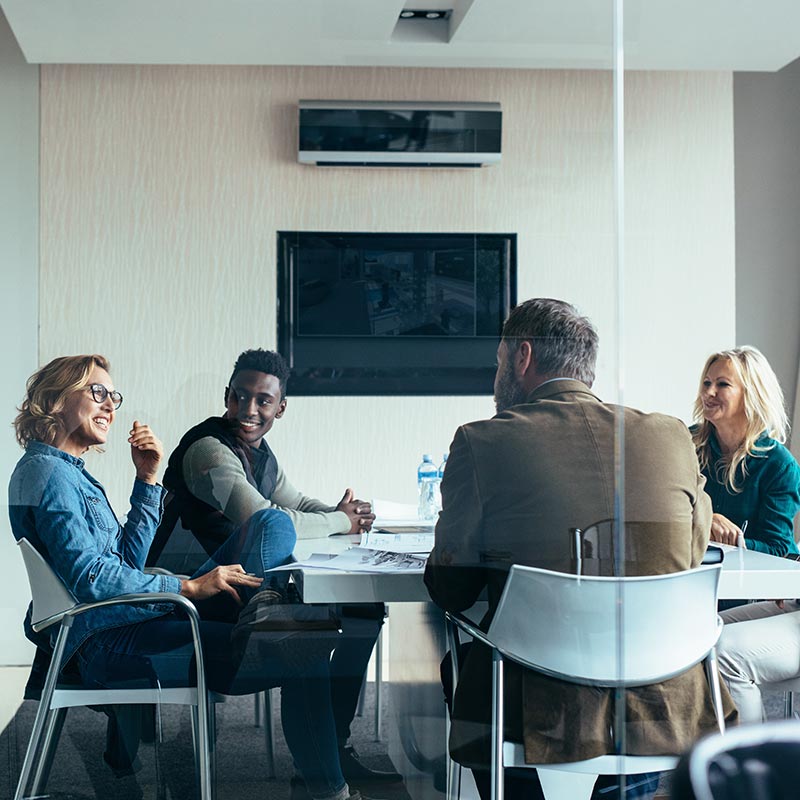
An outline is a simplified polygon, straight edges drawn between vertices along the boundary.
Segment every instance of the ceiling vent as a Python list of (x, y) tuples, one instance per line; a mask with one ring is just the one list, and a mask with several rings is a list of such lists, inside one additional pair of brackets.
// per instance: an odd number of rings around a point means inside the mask
[(499, 163), (501, 155), (501, 110), (500, 103), (341, 101), (302, 100), (299, 104), (299, 163), (326, 166), (474, 168)]

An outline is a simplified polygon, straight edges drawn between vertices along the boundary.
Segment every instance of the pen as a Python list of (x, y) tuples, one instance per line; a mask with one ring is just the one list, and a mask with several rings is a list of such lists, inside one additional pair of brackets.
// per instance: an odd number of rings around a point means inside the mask
[(744, 566), (743, 561), (743, 551), (745, 547), (744, 535), (748, 526), (748, 520), (745, 520), (742, 524), (740, 529), (741, 531), (737, 541), (737, 545), (740, 571), (742, 571)]
[(741, 531), (741, 535), (740, 539), (741, 539), (739, 546), (743, 546), (744, 544), (744, 538), (748, 525), (748, 520), (745, 520), (742, 524), (740, 529)]

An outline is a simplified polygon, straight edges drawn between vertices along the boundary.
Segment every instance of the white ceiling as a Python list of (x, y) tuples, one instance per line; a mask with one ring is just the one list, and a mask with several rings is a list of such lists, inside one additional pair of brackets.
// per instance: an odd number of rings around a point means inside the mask
[[(0, 4), (27, 60), (33, 63), (127, 63), (553, 68), (611, 68), (612, 0), (136, 0), (0, 0)], [(777, 70), (800, 56), (800, 0), (624, 0), (625, 66), (632, 69)], [(450, 20), (430, 23), (397, 20), (404, 8), (450, 8)]]

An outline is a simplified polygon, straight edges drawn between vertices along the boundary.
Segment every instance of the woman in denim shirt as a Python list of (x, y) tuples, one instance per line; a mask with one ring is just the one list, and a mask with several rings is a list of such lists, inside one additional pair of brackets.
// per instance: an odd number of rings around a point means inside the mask
[[(27, 394), (15, 422), (17, 438), (25, 450), (12, 475), (9, 490), (10, 519), (15, 538), (28, 538), (79, 602), (89, 602), (125, 593), (176, 592), (196, 602), (226, 593), (239, 605), (261, 586), (263, 578), (247, 573), (241, 564), (223, 564), (190, 579), (143, 573), (145, 558), (160, 518), (162, 487), (156, 483), (164, 448), (148, 426), (135, 421), (128, 440), (136, 473), (126, 525), (119, 525), (100, 483), (89, 474), (81, 457), (88, 449), (103, 445), (123, 397), (113, 388), (107, 360), (99, 355), (61, 357), (44, 366), (28, 380)], [(287, 742), (312, 797), (343, 800), (351, 793), (341, 774), (331, 706), (328, 673), (329, 648), (322, 646), (298, 651), (290, 635), (275, 636), (253, 648), (231, 646), (231, 623), (205, 620), (200, 621), (209, 689), (239, 695), (282, 685), (282, 722)], [(155, 604), (141, 607), (121, 606), (93, 610), (77, 617), (68, 638), (65, 662), (72, 657), (86, 686), (111, 687), (142, 678), (163, 687), (191, 684), (193, 646), (190, 624), (169, 606)], [(288, 517), (276, 510), (274, 563), (260, 564), (262, 570), (287, 561), (294, 543), (294, 529)], [(30, 608), (25, 631), (40, 646), (49, 644), (30, 630)]]

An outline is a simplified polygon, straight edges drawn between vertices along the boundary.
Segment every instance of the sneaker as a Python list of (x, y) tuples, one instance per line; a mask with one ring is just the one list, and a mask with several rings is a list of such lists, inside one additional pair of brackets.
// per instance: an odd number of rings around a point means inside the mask
[(273, 588), (268, 588), (260, 591), (251, 599), (242, 611), (231, 635), (232, 639), (257, 631), (340, 631), (341, 624), (329, 604), (305, 604), (294, 600), (282, 592)]
[(356, 750), (351, 745), (340, 749), (339, 753), (342, 772), (343, 776), (348, 783), (392, 783), (401, 781), (402, 777), (398, 772), (394, 771), (377, 770), (369, 767), (362, 763)]
[[(339, 749), (340, 762), (343, 776), (349, 784), (392, 783), (403, 781), (402, 775), (394, 771), (385, 771), (373, 769), (367, 766), (360, 761), (358, 754), (352, 746), (348, 746)], [(293, 787), (306, 785), (303, 777), (297, 774), (292, 777), (290, 782)]]
[(378, 798), (364, 796), (360, 791), (356, 789), (352, 789), (348, 797), (348, 800), (378, 800)]

